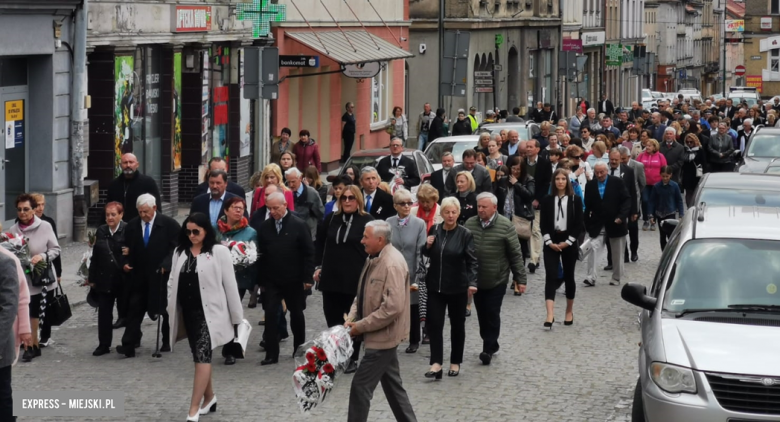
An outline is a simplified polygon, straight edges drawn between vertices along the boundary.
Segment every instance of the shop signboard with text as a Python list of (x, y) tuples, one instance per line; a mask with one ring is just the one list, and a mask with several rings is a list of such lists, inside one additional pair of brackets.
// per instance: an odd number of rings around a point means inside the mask
[(210, 6), (188, 5), (172, 5), (171, 19), (172, 18), (171, 28), (173, 33), (199, 32), (209, 32), (212, 28), (212, 14)]
[(746, 87), (755, 87), (758, 93), (763, 93), (763, 82), (762, 75), (745, 75)]

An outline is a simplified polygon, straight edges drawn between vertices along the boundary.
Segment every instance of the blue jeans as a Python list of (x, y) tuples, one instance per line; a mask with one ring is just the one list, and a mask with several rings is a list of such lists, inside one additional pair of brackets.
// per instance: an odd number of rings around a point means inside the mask
[(427, 143), (428, 139), (428, 134), (427, 132), (425, 133), (419, 133), (418, 136), (418, 148), (422, 151), (424, 151), (425, 144)]
[(648, 222), (650, 217), (647, 211), (653, 187), (652, 185), (646, 185), (644, 189), (643, 189), (641, 193), (641, 197), (642, 217), (644, 222)]

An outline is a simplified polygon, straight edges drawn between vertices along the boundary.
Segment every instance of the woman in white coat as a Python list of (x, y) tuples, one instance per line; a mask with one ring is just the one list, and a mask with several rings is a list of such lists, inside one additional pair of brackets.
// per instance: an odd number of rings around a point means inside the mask
[(184, 338), (188, 338), (195, 365), (195, 372), (192, 396), (187, 421), (198, 421), (200, 415), (216, 411), (217, 399), (213, 389), (211, 374), (212, 350), (229, 342), (235, 338), (236, 327), (243, 320), (243, 312), (236, 281), (230, 251), (216, 242), (216, 233), (207, 216), (201, 213), (193, 213), (185, 220), (179, 239), (179, 244), (174, 254), (168, 286), (168, 313), (171, 317), (170, 332), (172, 341), (176, 342)]

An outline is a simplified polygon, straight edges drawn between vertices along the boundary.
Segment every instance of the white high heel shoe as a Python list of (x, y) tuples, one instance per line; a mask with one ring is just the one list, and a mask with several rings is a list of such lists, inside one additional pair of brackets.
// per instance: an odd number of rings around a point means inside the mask
[(186, 421), (189, 422), (198, 422), (199, 420), (200, 412), (195, 412), (197, 413), (193, 416), (191, 416), (188, 414)]
[(217, 398), (215, 394), (212, 399), (209, 403), (204, 406), (200, 408), (199, 413), (201, 415), (205, 415), (211, 412), (216, 412), (217, 408)]

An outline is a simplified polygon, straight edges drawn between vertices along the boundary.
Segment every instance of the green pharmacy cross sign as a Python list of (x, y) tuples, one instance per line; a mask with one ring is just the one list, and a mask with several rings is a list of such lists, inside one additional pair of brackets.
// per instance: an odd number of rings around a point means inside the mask
[(250, 2), (237, 4), (237, 20), (248, 20), (252, 22), (253, 30), (253, 38), (258, 38), (267, 36), (270, 32), (270, 22), (282, 22), (286, 20), (286, 5), (273, 4), (269, 4), (269, 0), (253, 0)]

